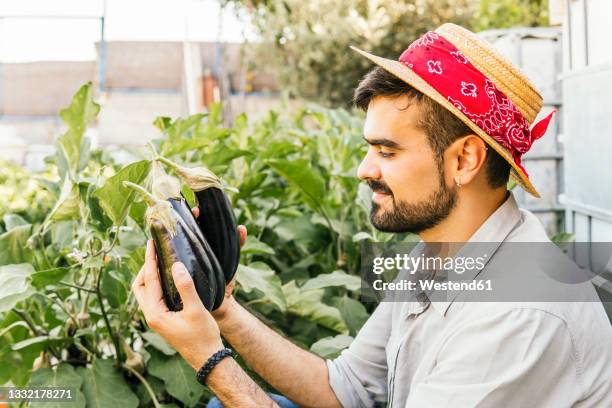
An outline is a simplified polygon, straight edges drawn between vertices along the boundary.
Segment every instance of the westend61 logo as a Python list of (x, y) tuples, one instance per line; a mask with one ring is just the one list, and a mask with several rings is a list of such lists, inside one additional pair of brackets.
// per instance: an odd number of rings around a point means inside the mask
[(405, 254), (396, 254), (395, 256), (387, 257), (381, 256), (373, 258), (372, 267), (372, 272), (378, 276), (386, 271), (399, 270), (414, 274), (418, 271), (452, 271), (458, 274), (461, 274), (468, 270), (481, 269), (485, 266), (487, 255), (475, 257), (432, 257), (422, 254), (416, 257)]

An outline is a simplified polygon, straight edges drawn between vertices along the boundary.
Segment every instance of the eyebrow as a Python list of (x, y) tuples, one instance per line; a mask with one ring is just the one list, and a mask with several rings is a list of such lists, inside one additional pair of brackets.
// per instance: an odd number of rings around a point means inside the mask
[(389, 139), (384, 138), (374, 139), (367, 139), (364, 135), (363, 137), (364, 141), (370, 145), (375, 146), (381, 146), (389, 148), (397, 149), (401, 149), (401, 146), (396, 142)]

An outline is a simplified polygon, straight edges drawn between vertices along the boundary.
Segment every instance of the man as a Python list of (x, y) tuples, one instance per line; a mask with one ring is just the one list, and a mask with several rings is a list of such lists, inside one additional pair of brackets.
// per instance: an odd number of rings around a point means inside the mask
[[(146, 263), (132, 286), (150, 326), (164, 337), (197, 370), (222, 347), (221, 334), (262, 378), (297, 405), (313, 407), (373, 407), (386, 403), (392, 407), (612, 406), (612, 330), (600, 302), (565, 303), (465, 303), (458, 299), (440, 303), (424, 297), (412, 302), (381, 302), (348, 349), (335, 360), (325, 360), (291, 343), (255, 318), (232, 297), (233, 282), (229, 284), (223, 305), (211, 315), (201, 304), (188, 274), (180, 263), (173, 266), (174, 277), (185, 307), (180, 313), (167, 312), (161, 297), (154, 248), (148, 243)], [(355, 92), (355, 104), (367, 112), (363, 135), (370, 147), (358, 170), (358, 177), (368, 183), (373, 191), (371, 222), (382, 231), (418, 233), (423, 242), (500, 242), (490, 257), (494, 261), (506, 243), (548, 241), (542, 226), (530, 212), (520, 210), (506, 186), (510, 176), (531, 195), (539, 196), (521, 163), (521, 157), (545, 131), (551, 116), (529, 129), (542, 106), (542, 97), (521, 73), (470, 32), (453, 24), (446, 24), (416, 40), (396, 62), (355, 50), (379, 65), (364, 78)], [(241, 369), (232, 358), (224, 358), (210, 371), (205, 382), (226, 407), (278, 406)], [(296, 406), (285, 399), (277, 401), (282, 406)], [(240, 232), (243, 242), (247, 233), (242, 226)]]

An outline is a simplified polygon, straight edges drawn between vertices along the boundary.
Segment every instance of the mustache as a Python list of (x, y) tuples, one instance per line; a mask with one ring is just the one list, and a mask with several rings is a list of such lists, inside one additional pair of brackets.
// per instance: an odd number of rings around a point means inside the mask
[(388, 186), (382, 182), (375, 180), (367, 180), (367, 183), (373, 192), (375, 192), (392, 195), (392, 193)]

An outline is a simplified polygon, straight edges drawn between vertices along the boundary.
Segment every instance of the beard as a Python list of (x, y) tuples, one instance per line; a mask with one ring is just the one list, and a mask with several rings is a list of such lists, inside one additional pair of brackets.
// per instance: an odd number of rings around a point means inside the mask
[(368, 184), (373, 191), (389, 194), (392, 200), (393, 209), (385, 211), (377, 202), (372, 202), (372, 206), (370, 214), (370, 219), (375, 228), (383, 232), (402, 233), (413, 233), (417, 234), (432, 228), (448, 217), (448, 216), (456, 204), (458, 188), (454, 186), (451, 188), (447, 187), (444, 178), (443, 169), (438, 168), (439, 180), (439, 188), (423, 201), (415, 203), (409, 203), (402, 201), (396, 201), (391, 191), (385, 184), (375, 180), (369, 180)]

